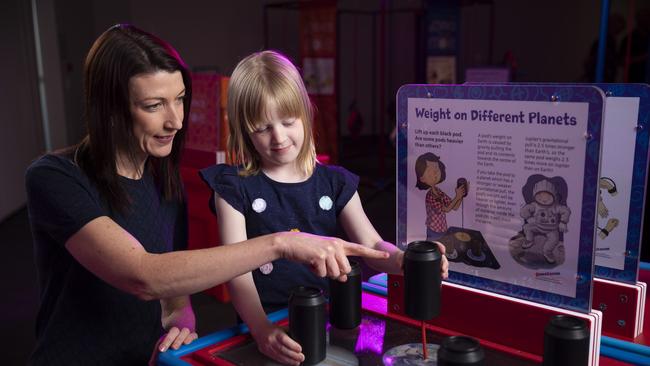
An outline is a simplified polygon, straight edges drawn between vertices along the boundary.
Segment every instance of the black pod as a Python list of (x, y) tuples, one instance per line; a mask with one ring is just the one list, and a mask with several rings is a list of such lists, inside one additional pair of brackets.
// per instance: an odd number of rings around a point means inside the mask
[(567, 315), (554, 315), (547, 324), (544, 331), (544, 341), (543, 366), (560, 365), (585, 366), (588, 364), (589, 354), (589, 342), (590, 336), (586, 321), (579, 318)]
[(437, 244), (430, 241), (416, 241), (409, 244), (404, 255), (404, 301), (406, 314), (412, 318), (420, 320), (428, 320), (439, 315), (440, 307), (441, 265), (441, 254)]
[(480, 366), (484, 365), (484, 352), (478, 341), (473, 338), (465, 336), (451, 336), (443, 339), (437, 354), (437, 361), (439, 366)]
[(329, 320), (331, 325), (340, 329), (352, 329), (358, 326), (361, 322), (361, 278), (362, 280), (361, 268), (358, 262), (350, 260), (351, 270), (347, 275), (347, 282), (341, 282), (336, 280), (330, 279), (329, 283), (330, 289), (330, 297)]
[(468, 193), (467, 190), (467, 180), (464, 178), (458, 178), (457, 183), (457, 188), (463, 186), (464, 186), (466, 191), (465, 192), (463, 196), (464, 197), (466, 197)]
[(305, 359), (303, 365), (310, 365), (318, 363), (326, 358), (326, 327), (325, 300), (322, 290), (314, 287), (309, 287), (299, 286), (293, 290), (289, 298), (289, 320), (290, 334), (291, 338), (301, 345)]

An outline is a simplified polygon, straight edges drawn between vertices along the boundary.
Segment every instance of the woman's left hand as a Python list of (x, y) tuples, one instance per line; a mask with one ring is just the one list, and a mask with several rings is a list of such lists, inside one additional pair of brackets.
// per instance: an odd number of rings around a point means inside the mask
[(185, 327), (181, 329), (177, 327), (172, 327), (168, 332), (160, 338), (156, 345), (155, 349), (149, 362), (150, 366), (156, 365), (159, 353), (167, 351), (170, 348), (176, 350), (182, 345), (190, 344), (193, 341), (198, 338), (197, 333)]
[(175, 350), (179, 348), (181, 345), (190, 343), (194, 340), (198, 338), (197, 333), (185, 327), (181, 329), (177, 327), (172, 327), (167, 334), (162, 337), (157, 348), (160, 352), (164, 352), (168, 349), (171, 348)]

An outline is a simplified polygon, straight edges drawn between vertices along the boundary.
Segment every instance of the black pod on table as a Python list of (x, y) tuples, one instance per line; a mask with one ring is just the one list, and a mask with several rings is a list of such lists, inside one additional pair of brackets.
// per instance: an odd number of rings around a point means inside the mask
[(329, 284), (330, 289), (329, 318), (330, 324), (335, 327), (341, 329), (353, 329), (360, 325), (361, 321), (361, 278), (362, 280), (361, 268), (358, 262), (350, 260), (351, 270), (347, 275), (347, 282), (341, 282), (337, 280), (330, 279)]
[(404, 301), (406, 314), (410, 317), (419, 320), (429, 320), (439, 315), (440, 311), (441, 262), (442, 255), (436, 243), (429, 241), (416, 241), (409, 244), (404, 255)]
[(478, 341), (473, 338), (465, 336), (451, 336), (443, 339), (438, 350), (437, 357), (438, 366), (480, 366), (484, 365), (484, 352)]
[(326, 358), (326, 323), (325, 304), (326, 302), (321, 289), (314, 287), (309, 287), (299, 286), (293, 290), (289, 298), (289, 325), (291, 338), (301, 345), (303, 353), (305, 357), (303, 364), (308, 365), (316, 364)]
[(544, 331), (544, 337), (543, 366), (560, 365), (583, 366), (588, 365), (589, 353), (589, 342), (590, 338), (588, 326), (585, 320), (575, 317), (567, 315), (554, 315), (547, 324)]

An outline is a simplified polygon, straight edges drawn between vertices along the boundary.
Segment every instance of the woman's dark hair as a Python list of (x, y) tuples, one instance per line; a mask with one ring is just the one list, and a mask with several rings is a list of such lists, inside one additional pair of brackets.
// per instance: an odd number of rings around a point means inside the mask
[(189, 116), (192, 92), (190, 72), (177, 52), (169, 44), (155, 36), (128, 24), (118, 24), (105, 31), (94, 43), (85, 59), (84, 72), (85, 120), (87, 126), (88, 134), (75, 149), (75, 161), (86, 174), (96, 185), (100, 193), (112, 209), (121, 212), (128, 207), (130, 199), (120, 185), (116, 166), (117, 152), (138, 166), (136, 157), (141, 148), (133, 133), (133, 121), (130, 110), (129, 80), (136, 75), (159, 72), (181, 72), (185, 90), (183, 127), (175, 134), (171, 152), (168, 156), (160, 158), (149, 156), (145, 168), (150, 171), (165, 200), (183, 202), (184, 198), (179, 170), (179, 163)]
[(415, 165), (415, 170), (417, 179), (416, 186), (418, 189), (423, 190), (430, 188), (428, 185), (420, 181), (420, 179), (424, 173), (427, 166), (426, 162), (437, 162), (441, 173), (440, 180), (439, 182), (443, 182), (446, 177), (446, 169), (444, 163), (440, 159), (440, 157), (431, 152), (420, 155), (417, 159)]

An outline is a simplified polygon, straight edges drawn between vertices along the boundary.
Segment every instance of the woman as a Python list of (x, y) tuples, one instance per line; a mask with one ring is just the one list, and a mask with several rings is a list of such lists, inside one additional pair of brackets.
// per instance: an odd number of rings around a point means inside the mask
[(85, 107), (88, 136), (79, 144), (63, 151), (42, 157), (29, 167), (26, 176), (30, 222), (34, 239), (41, 300), (37, 321), (37, 343), (29, 363), (36, 365), (87, 365), (92, 364), (141, 365), (149, 360), (154, 349), (161, 351), (188, 343), (197, 337), (194, 328), (195, 322), (188, 295), (211, 287), (279, 258), (309, 263), (317, 275), (343, 279), (350, 268), (345, 255), (359, 255), (386, 259), (387, 254), (333, 238), (286, 232), (260, 237), (229, 246), (187, 251), (187, 214), (178, 167), (191, 99), (191, 80), (186, 66), (172, 47), (156, 37), (129, 25), (116, 25), (100, 36), (89, 51), (84, 65)]

